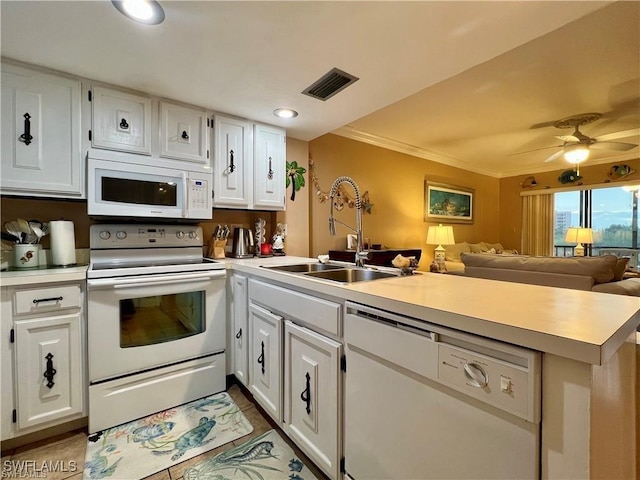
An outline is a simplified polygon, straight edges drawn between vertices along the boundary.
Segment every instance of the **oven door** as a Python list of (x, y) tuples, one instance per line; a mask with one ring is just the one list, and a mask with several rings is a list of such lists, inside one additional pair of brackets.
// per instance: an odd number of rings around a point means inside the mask
[(226, 274), (224, 270), (215, 271), (160, 275), (150, 275), (88, 280), (88, 334), (89, 378), (91, 383), (221, 352), (225, 349), (226, 310), (225, 281)]
[(187, 200), (187, 174), (182, 171), (164, 168), (103, 160), (88, 157), (88, 215), (97, 215), (139, 217), (184, 218), (188, 217)]

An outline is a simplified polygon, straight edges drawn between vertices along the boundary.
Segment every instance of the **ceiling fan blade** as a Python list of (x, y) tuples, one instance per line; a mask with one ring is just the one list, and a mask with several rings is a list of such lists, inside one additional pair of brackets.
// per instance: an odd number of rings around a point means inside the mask
[(640, 128), (631, 129), (602, 135), (595, 138), (597, 142), (606, 142), (606, 141), (635, 136), (640, 136)]
[(512, 154), (508, 154), (507, 156), (511, 156), (523, 154), (530, 153), (542, 150), (544, 150), (552, 148), (561, 148), (564, 146), (562, 145), (555, 145), (553, 146), (543, 147), (531, 150), (513, 153)]
[(560, 150), (551, 155), (544, 160), (544, 163), (547, 163), (552, 161), (558, 158), (564, 153), (564, 149), (562, 150)]
[(627, 151), (637, 147), (637, 144), (626, 143), (620, 142), (601, 142), (599, 141), (591, 145), (591, 148), (622, 151)]
[(554, 137), (565, 142), (579, 142), (580, 140), (581, 139), (573, 135), (564, 135), (560, 136), (556, 136)]

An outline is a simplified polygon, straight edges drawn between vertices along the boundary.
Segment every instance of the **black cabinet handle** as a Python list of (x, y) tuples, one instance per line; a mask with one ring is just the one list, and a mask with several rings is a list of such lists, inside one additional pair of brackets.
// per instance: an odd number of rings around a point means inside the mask
[(45, 357), (46, 361), (47, 359), (46, 366), (46, 370), (43, 375), (47, 382), (47, 386), (50, 390), (55, 384), (53, 381), (54, 377), (57, 372), (53, 365), (52, 358), (54, 357), (50, 352)]
[(261, 369), (263, 375), (265, 372), (265, 368), (264, 349), (264, 341), (262, 341), (261, 344), (261, 354), (258, 358), (256, 363), (261, 364)]
[(119, 125), (121, 129), (126, 130), (130, 129), (129, 128), (129, 125), (125, 118), (122, 118)]
[(268, 158), (269, 163), (268, 178), (269, 180), (273, 179), (274, 171), (273, 173), (272, 166), (272, 158), (270, 155)]
[(29, 113), (25, 113), (24, 116), (24, 132), (23, 134), (19, 136), (19, 140), (23, 142), (25, 145), (29, 145), (34, 137), (30, 134), (30, 119), (31, 117)]
[(45, 302), (51, 302), (53, 301), (58, 302), (63, 300), (63, 297), (61, 296), (57, 297), (55, 297), (39, 299), (34, 299), (32, 302), (37, 305), (37, 304)]
[(230, 173), (233, 173), (235, 169), (234, 160), (234, 151), (232, 150), (230, 150), (229, 155), (230, 159), (230, 163), (229, 168)]
[(185, 140), (188, 140), (189, 138), (189, 136), (187, 132), (185, 131), (183, 131), (181, 135), (181, 138)]
[(302, 401), (306, 403), (306, 414), (310, 414), (311, 410), (310, 406), (311, 402), (311, 394), (310, 387), (311, 389), (310, 380), (310, 374), (307, 372), (305, 376), (306, 380), (306, 386), (305, 390), (301, 393), (300, 397)]
[(242, 335), (242, 328), (240, 328), (236, 335), (235, 334), (236, 339), (240, 339)]

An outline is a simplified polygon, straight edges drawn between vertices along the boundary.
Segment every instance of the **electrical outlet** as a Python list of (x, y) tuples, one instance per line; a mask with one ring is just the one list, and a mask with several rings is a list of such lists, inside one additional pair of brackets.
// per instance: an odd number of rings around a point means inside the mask
[(287, 230), (287, 224), (281, 224), (282, 228), (282, 232), (285, 237), (286, 237), (288, 233)]

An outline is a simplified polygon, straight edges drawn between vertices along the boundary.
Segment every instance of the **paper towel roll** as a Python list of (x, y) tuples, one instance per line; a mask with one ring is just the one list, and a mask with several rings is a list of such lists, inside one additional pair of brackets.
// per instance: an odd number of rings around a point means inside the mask
[(51, 248), (52, 264), (62, 266), (76, 264), (75, 240), (74, 225), (72, 221), (60, 221), (50, 221), (49, 224), (51, 239)]

